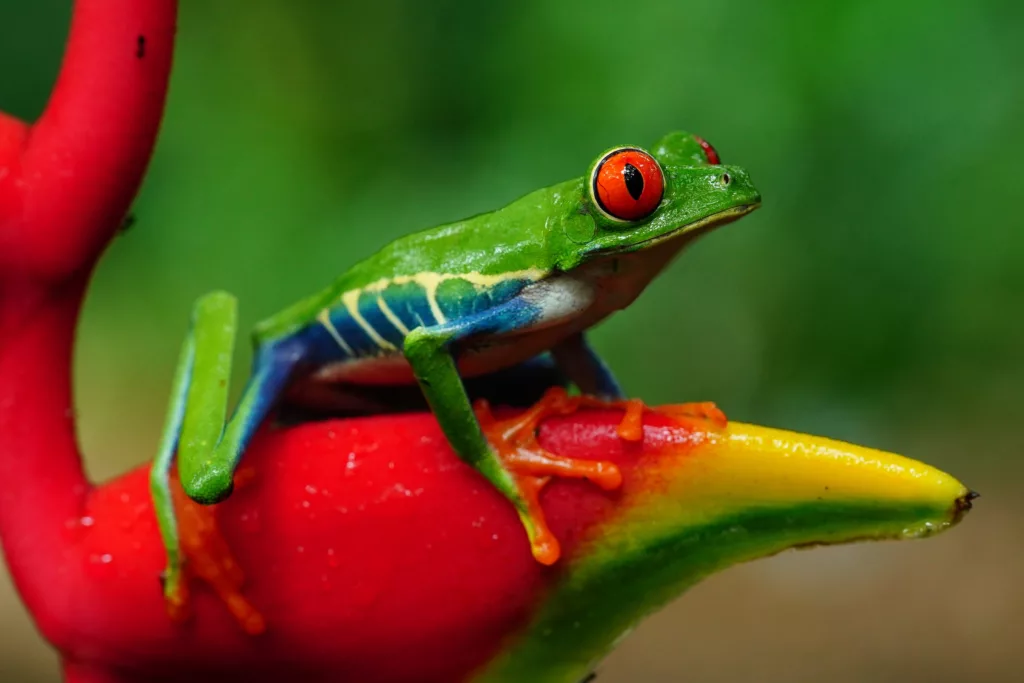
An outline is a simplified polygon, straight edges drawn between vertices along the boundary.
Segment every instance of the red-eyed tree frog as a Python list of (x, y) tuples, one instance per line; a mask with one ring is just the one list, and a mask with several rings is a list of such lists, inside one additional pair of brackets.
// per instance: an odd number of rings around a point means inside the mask
[(697, 236), (757, 209), (761, 197), (742, 168), (721, 165), (714, 148), (698, 136), (675, 131), (647, 151), (637, 146), (618, 146), (599, 155), (584, 176), (531, 193), (498, 210), (402, 237), (348, 270), (327, 288), (259, 324), (253, 334), (254, 358), (250, 376), (234, 414), (226, 420), (228, 381), (236, 332), (236, 301), (229, 293), (213, 292), (197, 300), (174, 378), (166, 425), (151, 474), (151, 488), (168, 560), (164, 594), (171, 603), (182, 600), (179, 537), (170, 488), (170, 470), (176, 454), (183, 491), (195, 501), (212, 505), (232, 492), (233, 476), (250, 438), (275, 406), (301, 401), (326, 385), (341, 386), (418, 384), (455, 453), (496, 487), (518, 511), (536, 558), (547, 565), (558, 560), (559, 548), (537, 503), (537, 493), (550, 476), (582, 476), (605, 488), (615, 488), (621, 479), (613, 464), (566, 458), (523, 446), (522, 431), (533, 431), (537, 422), (525, 418), (516, 429), (485, 429), (470, 403), (462, 378), (478, 377), (537, 359), (554, 364), (581, 392), (610, 400), (623, 398), (618, 383), (584, 339), (584, 331), (614, 312), (628, 306), (677, 253)]

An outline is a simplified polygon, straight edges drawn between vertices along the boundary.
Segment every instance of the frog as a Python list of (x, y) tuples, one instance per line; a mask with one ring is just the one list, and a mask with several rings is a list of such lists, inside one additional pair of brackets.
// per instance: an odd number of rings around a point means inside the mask
[[(650, 148), (622, 144), (599, 153), (582, 176), (533, 191), (497, 210), (402, 236), (346, 270), (327, 287), (257, 324), (252, 331), (253, 358), (249, 376), (232, 414), (228, 418), (228, 387), (238, 324), (236, 297), (224, 291), (209, 292), (195, 302), (172, 382), (165, 425), (150, 472), (150, 490), (168, 565), (162, 576), (166, 603), (180, 607), (185, 595), (179, 532), (171, 488), (174, 473), (190, 500), (207, 506), (229, 498), (241, 460), (254, 434), (281, 406), (315, 404), (325, 387), (342, 396), (346, 388), (417, 386), (456, 456), (472, 468), (511, 504), (520, 518), (534, 558), (547, 566), (559, 561), (560, 549), (538, 502), (539, 492), (552, 477), (581, 477), (604, 489), (618, 488), (623, 478), (614, 463), (565, 457), (544, 451), (533, 437), (540, 418), (570, 412), (586, 401), (636, 408), (585, 336), (593, 326), (630, 305), (681, 250), (700, 236), (743, 217), (761, 205), (761, 196), (743, 167), (723, 164), (715, 148), (699, 135), (677, 130), (664, 136)], [(545, 363), (559, 370), (579, 395), (554, 390), (518, 421), (496, 421), (487, 407), (472, 404), (465, 381), (531, 363)], [(633, 429), (620, 429), (622, 437), (637, 439), (635, 411)]]

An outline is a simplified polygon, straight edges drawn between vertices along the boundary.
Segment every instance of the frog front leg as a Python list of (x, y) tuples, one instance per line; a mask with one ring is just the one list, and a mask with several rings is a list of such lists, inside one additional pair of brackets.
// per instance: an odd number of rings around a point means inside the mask
[(477, 470), (513, 504), (526, 530), (534, 557), (545, 565), (555, 563), (561, 554), (558, 542), (548, 527), (538, 500), (540, 491), (552, 476), (584, 477), (605, 489), (613, 489), (621, 485), (621, 473), (613, 463), (562, 457), (543, 451), (536, 442), (536, 426), (547, 415), (572, 413), (578, 406), (560, 389), (552, 390), (535, 406), (516, 418), (500, 422), (493, 419), (484, 404), (478, 409), (485, 422), (484, 427), (471, 405), (456, 365), (454, 354), (457, 343), (472, 335), (497, 334), (526, 326), (539, 312), (520, 300), (514, 300), (490, 311), (450, 323), (413, 330), (404, 341), (404, 353), (442, 430), (458, 456)]
[(231, 419), (225, 423), (231, 363), (236, 331), (236, 299), (227, 293), (215, 292), (200, 298), (194, 306), (192, 323), (183, 345), (173, 382), (169, 408), (162, 438), (150, 472), (150, 484), (156, 516), (168, 559), (163, 589), (171, 614), (183, 614), (187, 592), (182, 577), (181, 537), (170, 485), (170, 471), (177, 451), (179, 477), (186, 494), (197, 502), (211, 504), (224, 499), (231, 493), (234, 473), (243, 450), (284, 386), (300, 355), (294, 348), (271, 345), (258, 349), (249, 381)]

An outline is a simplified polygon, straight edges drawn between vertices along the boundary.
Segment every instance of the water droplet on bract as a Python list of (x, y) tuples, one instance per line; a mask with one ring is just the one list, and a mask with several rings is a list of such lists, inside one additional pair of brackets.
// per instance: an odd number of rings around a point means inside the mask
[(110, 577), (114, 568), (113, 559), (113, 555), (109, 553), (92, 553), (88, 555), (87, 573), (94, 577)]
[(240, 514), (239, 519), (239, 526), (248, 533), (253, 533), (261, 531), (261, 520), (258, 511), (252, 510)]

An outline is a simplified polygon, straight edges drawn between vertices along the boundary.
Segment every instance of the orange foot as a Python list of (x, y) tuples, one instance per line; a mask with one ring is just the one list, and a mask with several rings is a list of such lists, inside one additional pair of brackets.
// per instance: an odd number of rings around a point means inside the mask
[(584, 395), (579, 406), (584, 407), (615, 408), (623, 409), (625, 413), (617, 429), (619, 437), (628, 441), (638, 441), (642, 439), (642, 418), (645, 411), (659, 413), (684, 424), (696, 420), (708, 421), (721, 430), (727, 425), (727, 418), (714, 402), (671, 404), (653, 407), (647, 406), (641, 399), (606, 400)]
[(511, 476), (522, 507), (519, 511), (530, 538), (532, 552), (536, 560), (546, 565), (554, 564), (560, 557), (560, 544), (548, 526), (539, 501), (539, 494), (552, 476), (584, 477), (607, 491), (621, 486), (622, 476), (617, 466), (611, 462), (569, 458), (553, 454), (541, 448), (537, 440), (536, 430), (539, 423), (548, 416), (572, 414), (581, 406), (581, 397), (571, 397), (559, 386), (548, 390), (542, 398), (528, 410), (513, 418), (498, 420), (494, 418), (486, 401), (482, 399), (475, 404), (476, 415), (486, 438)]
[[(180, 548), (183, 558), (183, 576), (167, 599), (167, 610), (173, 621), (182, 622), (189, 617), (189, 583), (192, 578), (202, 580), (211, 586), (246, 633), (254, 636), (264, 632), (266, 625), (265, 620), (252, 604), (245, 599), (241, 592), (244, 581), (244, 574), (219, 531), (215, 515), (215, 506), (202, 505), (187, 497), (179, 483), (171, 486), (179, 526)], [(252, 480), (253, 472), (250, 468), (235, 473), (235, 490)]]
[(720, 428), (726, 425), (726, 417), (713, 402), (678, 404), (649, 408), (640, 399), (606, 400), (588, 396), (569, 396), (562, 387), (553, 387), (531, 408), (516, 417), (500, 420), (494, 418), (486, 401), (480, 399), (475, 406), (475, 412), (485, 436), (512, 477), (525, 509), (519, 511), (530, 537), (531, 549), (536, 560), (546, 565), (554, 564), (560, 557), (560, 545), (547, 524), (539, 499), (540, 492), (553, 476), (586, 478), (606, 490), (618, 488), (622, 482), (622, 475), (615, 463), (563, 457), (553, 454), (540, 447), (536, 433), (538, 425), (545, 417), (571, 414), (582, 407), (617, 408), (626, 411), (617, 429), (620, 438), (630, 441), (642, 440), (642, 417), (645, 410), (658, 412), (677, 420), (698, 419), (710, 421)]

